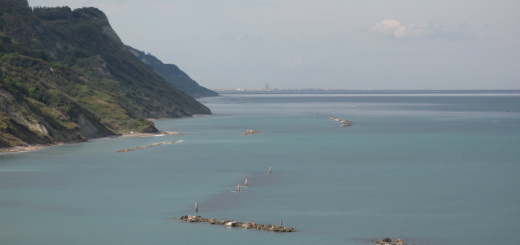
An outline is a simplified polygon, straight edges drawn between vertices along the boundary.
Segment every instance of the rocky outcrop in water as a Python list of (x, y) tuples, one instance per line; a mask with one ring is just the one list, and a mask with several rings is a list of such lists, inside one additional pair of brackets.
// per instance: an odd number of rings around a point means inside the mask
[(257, 130), (249, 129), (247, 130), (246, 131), (246, 132), (240, 134), (243, 135), (249, 135), (258, 133), (258, 132)]
[(403, 245), (404, 243), (402, 239), (398, 238), (397, 240), (393, 240), (389, 238), (386, 238), (382, 240), (378, 240), (374, 243), (382, 245)]
[[(180, 217), (179, 220), (190, 222), (204, 223), (208, 223), (214, 225), (224, 225), (230, 227), (261, 230), (267, 231), (278, 232), (294, 232), (297, 230), (290, 227), (278, 226), (269, 224), (265, 225), (261, 224), (257, 224), (254, 222), (238, 222), (234, 220), (218, 220), (211, 218), (209, 219), (198, 216), (185, 215)], [(177, 218), (172, 218), (175, 219)]]
[(330, 119), (341, 123), (340, 127), (345, 127), (352, 126), (353, 124), (353, 122), (346, 120), (341, 119), (333, 117), (330, 118)]

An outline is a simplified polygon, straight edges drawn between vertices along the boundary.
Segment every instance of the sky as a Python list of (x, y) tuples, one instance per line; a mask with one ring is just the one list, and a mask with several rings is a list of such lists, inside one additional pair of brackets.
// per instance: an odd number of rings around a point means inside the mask
[(514, 0), (263, 0), (29, 0), (30, 6), (68, 6), (72, 8), (93, 7), (101, 9), (108, 17), (110, 24), (124, 43), (155, 56), (165, 63), (176, 65), (201, 85), (210, 89), (263, 88), (268, 83), (271, 88), (318, 88), (359, 90), (400, 89), (520, 89), (520, 0)]

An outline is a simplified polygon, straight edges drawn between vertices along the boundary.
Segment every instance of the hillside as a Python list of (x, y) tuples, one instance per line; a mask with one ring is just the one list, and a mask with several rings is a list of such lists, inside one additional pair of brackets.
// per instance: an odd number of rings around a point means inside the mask
[(175, 87), (182, 91), (188, 95), (195, 98), (206, 97), (218, 96), (219, 95), (215, 92), (199, 85), (198, 83), (189, 77), (186, 73), (179, 69), (176, 65), (170, 64), (165, 64), (160, 60), (154, 56), (138, 50), (129, 46), (125, 47), (133, 54), (142, 62)]
[(165, 118), (190, 116), (194, 114), (211, 114), (209, 109), (167, 82), (129, 52), (111, 27), (106, 16), (97, 8), (84, 8), (73, 10), (67, 7), (49, 8), (30, 8), (26, 0), (0, 0), (0, 147), (31, 144), (82, 141), (89, 139), (131, 131), (152, 132), (157, 131), (153, 124), (144, 118)]

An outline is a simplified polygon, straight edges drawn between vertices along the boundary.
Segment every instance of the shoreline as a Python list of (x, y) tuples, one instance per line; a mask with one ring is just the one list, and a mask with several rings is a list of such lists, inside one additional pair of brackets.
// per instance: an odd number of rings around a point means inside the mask
[(8, 147), (4, 148), (0, 148), (0, 154), (9, 153), (27, 152), (34, 151), (45, 148), (51, 146), (53, 146), (62, 144), (64, 143), (56, 143), (58, 144), (46, 145), (36, 145), (20, 146)]
[[(10, 147), (0, 148), (0, 154), (28, 152), (34, 151), (49, 147), (67, 144), (85, 143), (83, 142), (68, 142), (66, 143), (62, 142), (51, 144), (44, 145), (46, 144), (41, 144), (21, 146), (16, 146)], [(170, 131), (160, 131), (155, 133), (128, 133), (118, 134), (111, 136), (107, 136), (110, 138), (117, 138), (122, 137), (120, 138), (135, 137), (152, 137), (170, 135), (180, 135), (180, 132)], [(96, 138), (90, 139), (84, 142), (96, 139), (108, 138), (106, 137), (102, 137), (100, 138)]]

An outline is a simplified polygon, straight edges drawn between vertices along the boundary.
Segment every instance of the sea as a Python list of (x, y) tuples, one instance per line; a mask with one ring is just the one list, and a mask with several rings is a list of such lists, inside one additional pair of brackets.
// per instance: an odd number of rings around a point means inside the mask
[[(81, 143), (60, 145), (29, 152), (0, 154), (0, 244), (12, 245), (169, 244), (341, 244), (366, 245), (385, 238), (402, 239), (405, 244), (423, 245), (444, 244), (517, 244), (520, 240), (520, 91), (356, 91), (332, 94), (228, 94), (199, 100), (212, 110), (213, 114), (179, 119), (163, 119), (155, 121), (156, 127), (165, 131), (178, 131), (178, 135), (106, 138)], [(184, 215), (199, 215), (206, 218), (279, 225), (296, 228), (296, 232), (282, 233), (234, 228), (203, 223), (190, 223), (175, 219)], [(178, 142), (125, 152), (119, 150), (169, 141)], [(353, 126), (343, 127), (333, 117), (353, 122)], [(256, 134), (242, 135), (247, 129), (257, 130)]]

